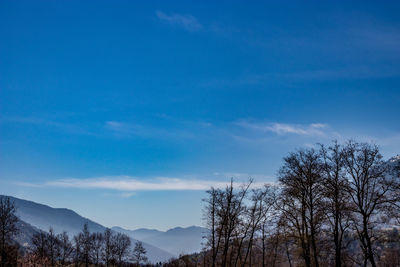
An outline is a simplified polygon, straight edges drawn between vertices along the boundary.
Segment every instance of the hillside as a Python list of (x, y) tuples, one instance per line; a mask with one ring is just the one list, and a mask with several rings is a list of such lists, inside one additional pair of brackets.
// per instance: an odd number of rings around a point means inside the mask
[[(72, 236), (78, 233), (82, 230), (84, 224), (87, 223), (91, 232), (103, 232), (107, 228), (95, 222), (83, 217), (71, 210), (63, 208), (54, 208), (41, 204), (9, 196), (9, 198), (14, 202), (17, 208), (17, 215), (21, 220), (18, 225), (21, 230), (21, 232), (16, 239), (19, 244), (27, 246), (30, 242), (30, 238), (37, 229), (45, 231), (48, 231), (51, 226), (54, 229), (55, 233), (60, 233), (66, 230), (70, 236)], [(167, 260), (174, 256), (174, 255), (153, 245), (143, 242), (143, 245), (147, 251), (147, 256), (151, 262), (158, 262)], [(131, 238), (132, 244), (136, 243), (138, 239)]]

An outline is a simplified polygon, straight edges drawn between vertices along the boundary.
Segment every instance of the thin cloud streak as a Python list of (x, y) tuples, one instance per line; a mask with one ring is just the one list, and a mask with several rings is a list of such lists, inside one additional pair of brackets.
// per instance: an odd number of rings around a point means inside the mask
[(197, 134), (193, 129), (185, 127), (187, 125), (170, 125), (171, 128), (161, 127), (156, 127), (144, 125), (134, 123), (115, 121), (106, 121), (104, 125), (106, 129), (111, 131), (115, 136), (120, 137), (140, 137), (145, 138), (168, 139), (173, 139), (177, 140), (182, 139), (191, 139), (196, 138)]
[(57, 121), (44, 118), (34, 117), (20, 117), (0, 117), (0, 122), (6, 123), (10, 123), (27, 124), (46, 127), (70, 134), (87, 135), (91, 136), (95, 136), (96, 134), (88, 129), (88, 127), (82, 125)]
[(379, 66), (374, 68), (362, 66), (355, 66), (350, 68), (334, 69), (326, 69), (308, 70), (293, 72), (274, 72), (253, 74), (249, 74), (238, 77), (219, 78), (213, 79), (207, 81), (199, 82), (197, 86), (208, 88), (216, 88), (237, 87), (251, 85), (262, 85), (281, 84), (293, 86), (299, 83), (329, 82), (339, 80), (363, 80), (368, 79), (391, 78), (400, 76), (400, 71), (390, 68)]
[(156, 16), (162, 21), (166, 22), (170, 24), (175, 25), (182, 27), (188, 31), (191, 32), (200, 30), (203, 26), (199, 23), (195, 17), (191, 15), (174, 14), (168, 15), (161, 11), (156, 11)]
[[(22, 186), (33, 187), (48, 187), (67, 188), (90, 189), (103, 189), (121, 191), (125, 192), (140, 191), (204, 191), (210, 189), (211, 187), (218, 188), (224, 188), (230, 183), (225, 181), (218, 181), (194, 179), (187, 179), (164, 177), (158, 177), (151, 180), (141, 180), (136, 177), (126, 176), (118, 176), (114, 177), (103, 177), (84, 179), (64, 179), (53, 181), (49, 181), (42, 184), (23, 183), (17, 183)], [(252, 185), (253, 188), (260, 188), (267, 184), (273, 184), (269, 182), (254, 182)], [(242, 183), (238, 182), (234, 182), (234, 187), (239, 187)]]
[(291, 124), (280, 122), (275, 122), (257, 121), (249, 119), (241, 119), (225, 124), (214, 124), (207, 122), (189, 121), (173, 120), (168, 117), (167, 126), (161, 127), (146, 125), (123, 121), (111, 120), (100, 123), (91, 122), (84, 126), (48, 120), (42, 118), (28, 117), (16, 117), (10, 118), (4, 117), (0, 117), (0, 122), (9, 123), (17, 123), (38, 125), (70, 134), (95, 136), (105, 138), (116, 138), (120, 139), (129, 138), (140, 138), (166, 140), (170, 140), (176, 142), (191, 140), (195, 140), (199, 141), (212, 138), (230, 138), (233, 140), (239, 140), (244, 139), (271, 141), (265, 133), (271, 133), (280, 136), (289, 135), (293, 136), (314, 137), (328, 137), (334, 139), (340, 139), (340, 134), (333, 132), (329, 125), (322, 123), (300, 124)]
[(329, 126), (326, 124), (318, 123), (314, 123), (307, 125), (296, 124), (276, 123), (261, 123), (246, 121), (241, 121), (236, 123), (239, 126), (246, 129), (258, 131), (263, 132), (270, 132), (274, 133), (278, 135), (292, 134), (310, 136), (324, 136), (325, 134), (324, 130)]

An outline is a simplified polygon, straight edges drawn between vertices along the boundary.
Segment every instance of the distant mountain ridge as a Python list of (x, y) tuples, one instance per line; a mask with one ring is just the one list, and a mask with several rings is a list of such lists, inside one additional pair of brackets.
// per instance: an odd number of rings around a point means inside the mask
[(159, 230), (142, 228), (135, 230), (130, 230), (124, 229), (120, 227), (113, 227), (112, 229), (119, 232), (129, 235), (131, 237), (147, 243), (151, 244), (177, 256), (184, 254), (191, 254), (196, 252), (200, 252), (202, 248), (203, 238), (207, 233), (208, 229), (201, 227), (195, 226), (185, 227), (187, 228), (179, 227), (173, 228), (164, 232)]
[(135, 236), (134, 238), (141, 241), (147, 238), (158, 235), (163, 233), (165, 233), (156, 229), (151, 229), (141, 228), (134, 230), (128, 230), (121, 227), (115, 226), (111, 228), (111, 229), (117, 232), (123, 233), (128, 235), (131, 237)]
[(54, 208), (34, 202), (13, 197), (8, 197), (14, 202), (17, 208), (17, 216), (22, 220), (44, 231), (48, 231), (51, 226), (56, 233), (59, 233), (66, 231), (71, 236), (75, 235), (81, 231), (84, 224), (87, 223), (91, 232), (103, 232), (106, 228), (99, 224), (81, 216), (72, 210), (64, 208)]
[[(56, 234), (65, 231), (71, 236), (75, 235), (81, 231), (85, 223), (88, 223), (89, 230), (92, 232), (104, 232), (107, 228), (95, 222), (81, 216), (72, 210), (63, 208), (54, 208), (41, 204), (30, 201), (17, 198), (10, 196), (3, 196), (8, 197), (14, 202), (17, 209), (17, 215), (20, 219), (18, 226), (20, 232), (15, 239), (22, 246), (29, 246), (30, 240), (34, 233), (40, 230), (44, 231), (48, 231), (51, 226), (54, 230)], [(173, 257), (174, 255), (153, 245), (143, 242), (143, 245), (147, 251), (147, 257), (152, 262), (156, 262), (165, 261)], [(131, 237), (133, 246), (137, 239), (132, 238)]]

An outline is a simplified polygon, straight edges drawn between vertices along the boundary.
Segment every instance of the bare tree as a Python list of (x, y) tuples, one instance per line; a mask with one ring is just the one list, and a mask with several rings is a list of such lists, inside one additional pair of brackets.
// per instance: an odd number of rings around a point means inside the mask
[(118, 264), (118, 266), (122, 266), (122, 264), (129, 253), (129, 249), (131, 245), (131, 241), (129, 237), (126, 235), (121, 233), (117, 233), (115, 236), (115, 245), (114, 243), (115, 249), (115, 253), (117, 258)]
[(345, 242), (344, 240), (345, 234), (350, 225), (350, 219), (351, 215), (349, 203), (350, 201), (350, 197), (347, 189), (349, 184), (346, 175), (344, 165), (345, 163), (343, 149), (336, 140), (332, 145), (327, 148), (321, 144), (320, 149), (321, 155), (323, 162), (323, 179), (325, 206), (326, 217), (333, 241), (334, 249), (334, 261), (336, 267), (341, 267), (344, 261), (342, 252), (345, 248)]
[(137, 267), (139, 267), (142, 262), (146, 262), (147, 260), (146, 254), (147, 252), (145, 248), (143, 246), (142, 242), (138, 241), (137, 241), (133, 250), (133, 255), (132, 260), (136, 263)]
[(116, 249), (115, 248), (114, 235), (112, 231), (108, 228), (107, 228), (104, 233), (103, 236), (103, 240), (104, 246), (102, 256), (102, 258), (107, 267), (115, 261), (115, 253)]
[[(267, 233), (266, 232), (266, 228), (269, 224), (273, 224), (274, 218), (277, 214), (275, 213), (276, 209), (275, 205), (277, 200), (277, 187), (269, 185), (265, 185), (259, 196), (261, 198), (259, 206), (261, 218), (260, 216), (260, 227), (261, 234), (262, 266), (264, 267), (266, 264), (266, 237)], [(276, 250), (278, 246), (278, 239), (274, 245)], [(276, 240), (279, 235), (277, 232)], [(277, 228), (275, 224), (276, 229)]]
[(101, 258), (104, 245), (103, 242), (104, 242), (104, 238), (102, 233), (93, 233), (92, 236), (91, 241), (92, 239), (92, 254), (91, 258), (93, 259), (93, 263), (97, 266), (101, 263)]
[(74, 250), (73, 248), (74, 256), (74, 260), (75, 266), (79, 266), (79, 265), (81, 261), (82, 248), (83, 246), (81, 238), (79, 234), (73, 237), (74, 245)]
[(32, 236), (32, 250), (35, 257), (43, 261), (47, 261), (49, 258), (49, 254), (48, 247), (49, 249), (48, 242), (48, 233), (47, 233), (43, 231), (38, 231), (40, 232), (36, 233)]
[(47, 243), (46, 241), (47, 247), (48, 257), (50, 261), (51, 266), (53, 267), (55, 266), (60, 254), (60, 250), (59, 241), (57, 238), (56, 234), (54, 232), (53, 228), (50, 227), (47, 236)]
[(13, 238), (16, 234), (18, 230), (17, 227), (18, 218), (16, 215), (16, 209), (15, 204), (11, 201), (9, 197), (0, 196), (0, 242), (1, 266), (4, 267), (10, 259), (8, 259), (10, 255), (6, 252), (10, 249), (9, 247), (11, 244)]
[(400, 226), (400, 155), (396, 155), (398, 156), (393, 157), (386, 163), (387, 167), (387, 179), (390, 180), (393, 185), (393, 190), (388, 191), (388, 199), (391, 200), (391, 205), (386, 205), (387, 222), (393, 224), (397, 224), (397, 226)]
[(218, 205), (220, 205), (219, 214), (220, 226), (222, 230), (222, 238), (223, 242), (222, 259), (221, 266), (224, 267), (230, 265), (230, 260), (232, 257), (228, 260), (229, 249), (232, 248), (232, 239), (234, 238), (234, 234), (236, 230), (239, 225), (240, 216), (245, 208), (244, 201), (246, 197), (247, 192), (252, 182), (251, 180), (249, 183), (242, 185), (236, 193), (233, 184), (233, 180), (232, 178), (230, 185), (226, 187), (225, 191), (220, 196)]
[(209, 233), (207, 245), (211, 250), (210, 266), (223, 266), (223, 267), (232, 265), (232, 261), (236, 259), (239, 252), (242, 252), (238, 248), (238, 235), (242, 233), (239, 228), (244, 225), (240, 221), (243, 214), (246, 209), (244, 202), (248, 191), (252, 182), (250, 179), (249, 183), (241, 185), (239, 188), (234, 188), (233, 178), (230, 183), (224, 190), (213, 188), (207, 192), (210, 196), (204, 200), (206, 204), (203, 215), (207, 225), (211, 228)]
[(323, 190), (321, 182), (322, 178), (321, 176), (322, 166), (319, 155), (313, 148), (306, 150), (300, 150), (284, 158), (284, 164), (279, 173), (279, 180), (282, 186), (282, 194), (280, 204), (281, 209), (285, 217), (289, 227), (293, 229), (300, 244), (305, 265), (319, 267), (319, 252), (317, 244), (320, 232), (320, 228), (322, 221), (323, 207), (322, 203), (323, 197)]
[(350, 185), (349, 190), (355, 215), (354, 224), (354, 228), (357, 233), (364, 256), (363, 265), (367, 266), (368, 260), (373, 267), (377, 266), (374, 251), (376, 221), (380, 214), (397, 201), (393, 199), (398, 193), (396, 185), (396, 180), (388, 179), (387, 172), (387, 167), (384, 163), (378, 147), (374, 145), (349, 141), (345, 148), (345, 165), (347, 172)]
[(59, 248), (60, 262), (61, 266), (65, 266), (70, 259), (71, 256), (73, 251), (73, 247), (68, 235), (67, 232), (64, 231), (64, 232), (57, 235), (58, 242), (59, 244)]
[[(269, 186), (266, 186), (262, 189), (253, 189), (249, 199), (251, 204), (246, 210), (244, 220), (246, 225), (244, 234), (247, 244), (241, 266), (244, 267), (249, 259), (249, 265), (252, 265), (251, 259), (252, 261), (251, 253), (255, 242), (256, 234), (261, 228), (262, 222), (266, 222), (268, 219), (268, 214), (272, 208), (275, 200), (275, 196), (273, 188)], [(242, 246), (243, 241), (241, 241), (239, 247), (239, 252)], [(265, 223), (263, 226), (265, 227)]]
[(217, 204), (221, 201), (218, 200), (222, 194), (221, 190), (216, 189), (212, 187), (206, 192), (209, 196), (202, 201), (206, 203), (203, 213), (203, 218), (206, 222), (207, 227), (210, 229), (209, 235), (206, 236), (207, 240), (207, 246), (211, 248), (211, 266), (214, 267), (216, 266), (217, 257), (222, 235), (221, 233), (222, 229), (218, 222), (218, 208)]
[(82, 230), (78, 235), (74, 237), (75, 243), (76, 263), (82, 262), (86, 267), (90, 266), (89, 265), (92, 261), (91, 254), (92, 256), (93, 242), (93, 236), (90, 234), (88, 225), (89, 224), (85, 223)]

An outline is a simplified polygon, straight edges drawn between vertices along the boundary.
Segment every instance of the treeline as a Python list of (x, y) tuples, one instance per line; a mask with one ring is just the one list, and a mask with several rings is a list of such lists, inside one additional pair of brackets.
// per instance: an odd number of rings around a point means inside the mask
[(18, 219), (16, 215), (16, 208), (13, 202), (7, 197), (0, 197), (0, 259), (1, 267), (21, 266), (26, 267), (34, 266), (41, 267), (72, 266), (119, 266), (130, 266), (134, 267), (143, 266), (154, 266), (147, 263), (146, 250), (140, 241), (136, 242), (133, 248), (129, 236), (107, 229), (102, 233), (100, 232), (90, 233), (87, 222), (83, 227), (82, 231), (76, 235), (71, 240), (67, 232), (56, 234), (52, 228), (47, 232), (41, 230), (32, 235), (30, 247), (24, 248), (14, 241), (14, 237), (18, 235), (20, 230), (17, 226)]
[(388, 162), (384, 162), (377, 146), (369, 144), (350, 141), (343, 145), (334, 142), (329, 146), (318, 145), (317, 148), (304, 149), (291, 153), (283, 159), (283, 165), (279, 171), (277, 184), (267, 185), (263, 188), (253, 188), (252, 181), (239, 185), (233, 182), (224, 189), (211, 188), (205, 201), (204, 218), (210, 231), (203, 253), (182, 257), (171, 266), (206, 266), (309, 266), (400, 266), (400, 236), (398, 230), (400, 223), (400, 171), (397, 159), (397, 166)]
[(85, 224), (82, 231), (70, 240), (67, 232), (56, 235), (51, 227), (48, 232), (41, 231), (33, 236), (31, 250), (23, 259), (23, 265), (28, 266), (34, 264), (38, 264), (41, 266), (66, 266), (72, 263), (76, 266), (139, 266), (147, 261), (146, 253), (145, 249), (140, 241), (137, 242), (132, 250), (131, 245), (131, 239), (127, 235), (120, 233), (116, 233), (107, 228), (104, 233), (98, 232), (94, 233), (90, 233), (87, 223)]

